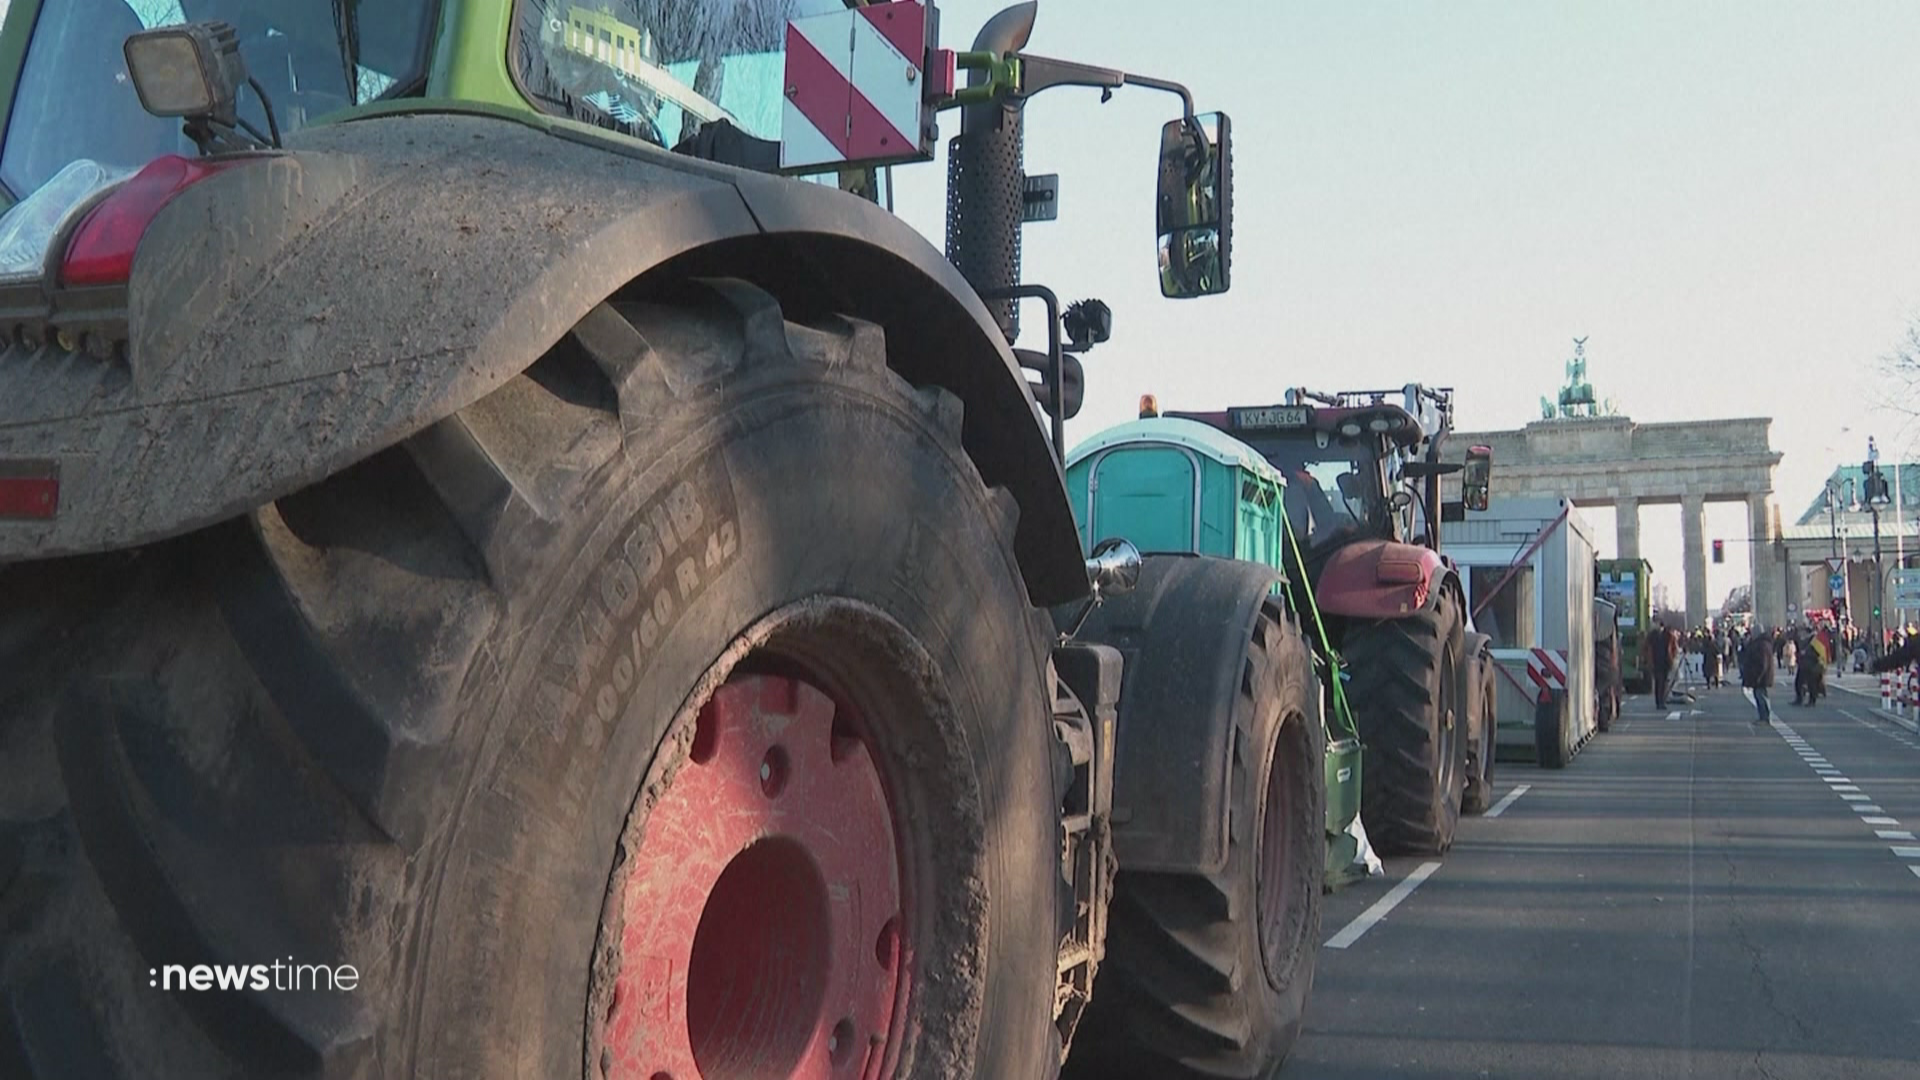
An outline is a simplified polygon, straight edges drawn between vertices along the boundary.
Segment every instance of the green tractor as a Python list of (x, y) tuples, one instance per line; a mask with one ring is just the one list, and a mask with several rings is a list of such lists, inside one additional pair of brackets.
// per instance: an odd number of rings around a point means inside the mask
[[(1103, 431), (1076, 446), (1068, 458), (1067, 478), (1085, 544), (1094, 549), (1103, 536), (1124, 536), (1144, 551), (1143, 581), (1176, 580), (1202, 573), (1243, 577), (1262, 604), (1301, 612), (1315, 675), (1315, 718), (1322, 728), (1326, 889), (1332, 890), (1366, 875), (1375, 859), (1359, 816), (1362, 785), (1362, 746), (1333, 650), (1310, 583), (1298, 576), (1299, 547), (1286, 511), (1286, 478), (1244, 443), (1207, 425), (1186, 419), (1147, 417)], [(1129, 674), (1140, 677), (1150, 664), (1167, 662), (1208, 613), (1191, 602), (1170, 620), (1164, 609), (1168, 601), (1143, 588), (1122, 601), (1109, 603), (1081, 638), (1117, 645), (1127, 658)], [(1149, 724), (1138, 695), (1122, 694), (1121, 731), (1131, 736), (1130, 724), (1144, 733), (1127, 741), (1127, 751), (1143, 750)], [(1163, 641), (1141, 641), (1139, 631), (1164, 624)], [(1239, 568), (1213, 567), (1218, 560), (1236, 560)], [(1194, 684), (1168, 679), (1170, 689)]]
[[(1149, 552), (1204, 554), (1258, 563), (1311, 621), (1308, 636), (1327, 675), (1328, 870), (1336, 882), (1364, 856), (1364, 837), (1387, 854), (1439, 854), (1450, 848), (1461, 811), (1482, 812), (1490, 806), (1496, 732), (1494, 670), (1487, 637), (1472, 631), (1457, 570), (1440, 552), (1441, 521), (1487, 505), (1491, 452), (1476, 446), (1464, 466), (1440, 463), (1439, 450), (1452, 425), (1452, 392), (1411, 385), (1401, 391), (1328, 394), (1289, 390), (1286, 404), (1159, 416), (1157, 401), (1143, 400), (1142, 419), (1099, 435), (1075, 450), (1069, 466), (1070, 491), (1082, 520), (1083, 542), (1123, 530)], [(1441, 502), (1439, 478), (1465, 468), (1463, 504)], [(1363, 829), (1354, 829), (1349, 811), (1357, 791)], [(1222, 467), (1230, 471), (1209, 483), (1204, 477)]]
[[(1051, 215), (1058, 187), (1022, 168), (1022, 103), (1052, 86), (1149, 87), (1184, 99), (1157, 144), (1159, 279), (1172, 299), (1224, 292), (1230, 268), (1230, 128), (1176, 84), (1025, 53), (1037, 5), (1008, 8), (961, 51), (942, 49), (932, 4), (788, 0), (12, 0), (0, 36), (0, 194), (0, 775), (0, 1074), (9, 1077), (503, 1076), (717, 1080), (741, 1078), (1271, 1076), (1296, 1036), (1317, 946), (1322, 736), (1300, 613), (1248, 576), (1240, 624), (1207, 627), (1212, 654), (1258, 676), (1159, 733), (1149, 762), (1115, 728), (1120, 692), (1152, 689), (1115, 649), (1062, 635), (1056, 622), (1103, 617), (1141, 573), (1137, 552), (1081, 552), (1058, 455), (1087, 349), (1109, 332), (1103, 304), (1059, 305), (1018, 273), (1021, 223)], [(887, 211), (893, 166), (931, 159), (945, 109), (957, 109), (946, 257)], [(1047, 348), (1015, 349), (1018, 303), (1048, 303)]]

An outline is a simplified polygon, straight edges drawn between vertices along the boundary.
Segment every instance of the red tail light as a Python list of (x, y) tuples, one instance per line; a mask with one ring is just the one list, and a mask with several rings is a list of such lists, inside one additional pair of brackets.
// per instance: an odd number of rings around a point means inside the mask
[(57, 514), (59, 499), (59, 478), (56, 464), (45, 461), (14, 461), (0, 460), (0, 519), (53, 519)]
[(90, 210), (73, 235), (62, 264), (61, 279), (67, 285), (121, 284), (129, 280), (134, 253), (143, 235), (159, 212), (180, 192), (211, 175), (241, 162), (196, 160), (170, 155), (156, 158)]

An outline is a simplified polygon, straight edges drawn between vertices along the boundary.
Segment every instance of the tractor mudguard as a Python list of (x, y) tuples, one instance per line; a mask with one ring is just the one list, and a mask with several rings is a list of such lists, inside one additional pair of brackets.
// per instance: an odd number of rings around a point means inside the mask
[(1138, 585), (1132, 593), (1108, 599), (1091, 614), (1076, 640), (1116, 647), (1124, 658), (1114, 770), (1113, 848), (1122, 870), (1217, 874), (1227, 860), (1229, 788), (1234, 737), (1231, 719), (1257, 614), (1281, 577), (1262, 564), (1190, 555), (1154, 555), (1144, 558)]
[[(1458, 683), (1456, 700), (1464, 704), (1476, 700), (1482, 677), (1493, 662), (1491, 656), (1491, 639), (1488, 635), (1469, 630), (1464, 636), (1461, 654), (1462, 662), (1457, 666)], [(1481, 737), (1479, 726), (1482, 719), (1477, 710), (1468, 710), (1468, 738), (1477, 742)]]
[(1315, 596), (1323, 613), (1367, 620), (1397, 618), (1427, 609), (1448, 573), (1439, 554), (1426, 547), (1379, 539), (1367, 539), (1346, 544), (1327, 559), (1315, 584)]
[[(636, 280), (652, 275), (742, 277), (774, 293), (795, 319), (846, 313), (882, 326), (895, 369), (912, 383), (946, 386), (965, 406), (963, 443), (988, 485), (1006, 485), (1021, 509), (1015, 548), (1033, 600), (1053, 604), (1085, 594), (1086, 584), (1064, 481), (1037, 420), (1033, 396), (991, 314), (939, 252), (892, 214), (835, 189), (744, 172), (534, 118), (442, 111), (310, 127), (288, 138), (288, 152), (220, 172), (180, 193), (152, 222), (141, 242), (127, 291), (127, 361), (100, 361), (53, 344), (0, 351), (0, 468), (24, 462), (58, 471), (58, 513), (50, 520), (0, 520), (0, 563), (136, 546), (208, 525), (300, 489), (401, 441), (500, 387), (543, 354), (592, 308)], [(645, 402), (620, 402), (631, 423), (646, 423)]]

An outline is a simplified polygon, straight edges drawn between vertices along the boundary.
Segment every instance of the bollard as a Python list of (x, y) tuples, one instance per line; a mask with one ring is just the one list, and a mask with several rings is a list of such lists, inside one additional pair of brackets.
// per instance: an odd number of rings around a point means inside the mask
[(1880, 678), (1880, 688), (1881, 710), (1886, 711), (1892, 711), (1892, 690), (1890, 673), (1882, 672)]

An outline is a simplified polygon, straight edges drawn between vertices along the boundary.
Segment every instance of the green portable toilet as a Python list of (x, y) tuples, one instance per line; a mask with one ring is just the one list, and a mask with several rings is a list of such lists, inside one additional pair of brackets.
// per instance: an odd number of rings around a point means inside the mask
[(1238, 559), (1283, 568), (1282, 497), (1285, 479), (1252, 448), (1206, 424), (1178, 418), (1148, 418), (1104, 430), (1076, 447), (1067, 459), (1067, 478), (1083, 552), (1106, 537), (1122, 536), (1147, 553), (1193, 553)]

